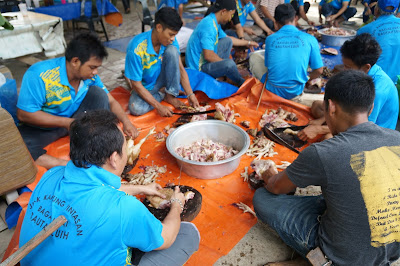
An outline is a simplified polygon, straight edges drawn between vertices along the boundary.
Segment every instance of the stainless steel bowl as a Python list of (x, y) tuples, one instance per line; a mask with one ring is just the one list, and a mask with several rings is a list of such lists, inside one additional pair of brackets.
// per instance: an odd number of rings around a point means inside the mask
[(336, 46), (341, 47), (344, 43), (346, 41), (351, 39), (356, 35), (356, 31), (348, 29), (343, 29), (351, 33), (352, 35), (345, 36), (331, 35), (326, 34), (325, 31), (329, 29), (330, 28), (325, 28), (325, 29), (318, 30), (322, 37), (321, 43), (325, 45), (332, 46)]
[[(179, 127), (168, 136), (166, 144), (168, 150), (176, 159), (183, 172), (190, 176), (201, 179), (213, 179), (225, 176), (233, 172), (238, 167), (241, 157), (247, 150), (250, 144), (250, 139), (247, 133), (239, 127), (230, 123), (217, 120), (207, 120), (203, 121), (192, 122)], [(175, 149), (180, 146), (187, 146), (200, 139), (210, 139), (213, 141), (222, 143), (239, 151), (239, 153), (232, 157), (225, 160), (214, 162), (198, 162), (185, 159), (176, 153)]]

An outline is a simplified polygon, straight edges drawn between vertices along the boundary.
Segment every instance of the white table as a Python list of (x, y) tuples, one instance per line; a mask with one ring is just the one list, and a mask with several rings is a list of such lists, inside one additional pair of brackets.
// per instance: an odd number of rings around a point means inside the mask
[[(64, 53), (66, 45), (64, 37), (62, 19), (58, 17), (32, 12), (27, 12), (27, 16), (22, 16), (21, 12), (9, 12), (1, 14), (7, 18), (14, 27), (14, 30), (10, 31), (0, 27), (0, 58), (5, 59), (14, 58), (44, 51), (46, 56), (53, 57)], [(10, 16), (15, 19), (10, 20)]]

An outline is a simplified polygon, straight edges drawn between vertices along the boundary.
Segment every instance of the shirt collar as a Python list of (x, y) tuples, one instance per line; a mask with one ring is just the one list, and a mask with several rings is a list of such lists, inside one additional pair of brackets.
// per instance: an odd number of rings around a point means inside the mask
[(72, 161), (69, 161), (65, 169), (64, 176), (67, 179), (71, 182), (78, 183), (83, 183), (89, 186), (104, 186), (104, 185), (112, 187), (116, 189), (119, 189), (121, 185), (121, 178), (114, 174), (100, 167), (93, 165), (88, 168), (81, 168), (74, 165)]
[(374, 64), (370, 69), (368, 72), (368, 75), (372, 77), (378, 72), (380, 67), (376, 64)]
[(291, 25), (284, 25), (279, 31), (283, 30), (284, 31), (297, 31), (299, 30), (295, 27), (297, 26)]
[(64, 57), (62, 57), (60, 61), (61, 61), (60, 64), (60, 82), (61, 84), (66, 86), (70, 86), (70, 84), (68, 80), (66, 65), (66, 58)]

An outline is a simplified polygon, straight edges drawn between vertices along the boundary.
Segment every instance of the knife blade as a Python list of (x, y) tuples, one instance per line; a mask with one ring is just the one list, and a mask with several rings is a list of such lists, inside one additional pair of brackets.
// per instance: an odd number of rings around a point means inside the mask
[(263, 129), (267, 136), (268, 137), (269, 137), (274, 141), (279, 144), (280, 144), (289, 149), (293, 151), (298, 154), (300, 153), (300, 151), (296, 149), (284, 140), (274, 132), (266, 126), (265, 125)]
[(190, 115), (196, 115), (203, 114), (212, 113), (216, 111), (216, 109), (211, 109), (213, 110), (201, 111), (197, 112), (181, 113), (173, 112), (174, 115), (183, 115), (181, 116)]

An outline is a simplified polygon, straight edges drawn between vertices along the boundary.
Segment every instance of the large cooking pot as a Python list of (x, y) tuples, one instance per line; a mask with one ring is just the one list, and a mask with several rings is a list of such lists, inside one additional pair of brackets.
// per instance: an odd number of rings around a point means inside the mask
[[(187, 175), (201, 179), (213, 179), (225, 176), (235, 171), (239, 164), (241, 156), (246, 152), (250, 144), (250, 139), (247, 133), (239, 127), (233, 124), (217, 120), (206, 120), (202, 121), (192, 122), (181, 126), (171, 133), (167, 138), (166, 145), (168, 150), (176, 159), (178, 164)], [(187, 146), (202, 139), (210, 139), (215, 142), (219, 142), (234, 149), (239, 151), (236, 155), (224, 160), (213, 162), (198, 162), (185, 159), (178, 155), (175, 150), (179, 146)]]
[(330, 35), (324, 32), (330, 29), (329, 28), (325, 28), (318, 31), (321, 34), (322, 38), (321, 43), (325, 45), (332, 46), (336, 46), (341, 47), (345, 41), (352, 39), (356, 34), (356, 31), (347, 29), (343, 29), (350, 33), (351, 34), (346, 36), (336, 35)]

